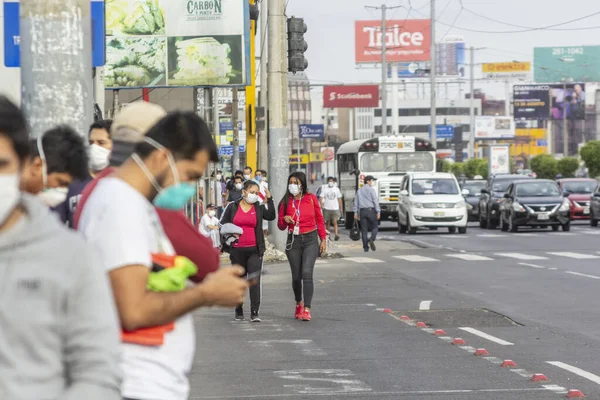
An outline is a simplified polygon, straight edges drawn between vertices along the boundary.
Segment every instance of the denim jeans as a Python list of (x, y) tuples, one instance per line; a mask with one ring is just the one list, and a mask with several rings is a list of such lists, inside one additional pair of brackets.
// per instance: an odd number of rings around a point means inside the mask
[(296, 301), (301, 302), (304, 294), (304, 306), (310, 309), (314, 290), (313, 275), (315, 263), (319, 254), (319, 238), (316, 230), (303, 235), (288, 235), (286, 255), (290, 264), (292, 275), (292, 285)]

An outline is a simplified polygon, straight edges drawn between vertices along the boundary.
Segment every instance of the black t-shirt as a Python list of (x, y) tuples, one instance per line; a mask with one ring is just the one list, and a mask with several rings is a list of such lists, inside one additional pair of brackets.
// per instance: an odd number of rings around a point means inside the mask
[(230, 190), (229, 193), (227, 200), (229, 202), (234, 202), (242, 198), (242, 191), (233, 189), (234, 190)]

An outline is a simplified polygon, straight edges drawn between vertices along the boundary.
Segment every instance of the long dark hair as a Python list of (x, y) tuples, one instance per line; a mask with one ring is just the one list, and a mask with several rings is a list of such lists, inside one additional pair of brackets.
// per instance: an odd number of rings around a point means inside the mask
[(304, 172), (299, 171), (295, 171), (289, 175), (286, 188), (286, 192), (281, 200), (278, 205), (278, 210), (283, 204), (283, 209), (284, 215), (287, 210), (288, 202), (289, 198), (293, 196), (289, 191), (289, 183), (291, 178), (296, 178), (300, 182), (301, 186), (301, 192), (303, 196), (309, 193), (307, 185), (307, 178)]

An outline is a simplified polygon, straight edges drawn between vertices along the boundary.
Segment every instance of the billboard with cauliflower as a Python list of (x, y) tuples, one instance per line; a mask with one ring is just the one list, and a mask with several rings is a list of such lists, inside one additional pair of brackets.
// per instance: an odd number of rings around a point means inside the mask
[(107, 60), (105, 74), (105, 85), (107, 89), (116, 89), (150, 87), (216, 86), (245, 86), (249, 76), (249, 18), (248, 1), (242, 0), (106, 0)]

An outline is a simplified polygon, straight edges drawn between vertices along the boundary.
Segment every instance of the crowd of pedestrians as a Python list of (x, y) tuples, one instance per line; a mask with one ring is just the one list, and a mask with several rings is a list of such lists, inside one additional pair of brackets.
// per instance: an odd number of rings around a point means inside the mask
[[(22, 111), (5, 97), (0, 98), (0, 270), (2, 278), (0, 317), (4, 323), (0, 337), (0, 357), (7, 366), (0, 377), (0, 398), (6, 399), (181, 400), (189, 398), (189, 377), (195, 353), (195, 331), (191, 312), (200, 307), (220, 306), (235, 309), (235, 319), (244, 319), (243, 305), (246, 292), (250, 291), (250, 320), (260, 322), (263, 262), (269, 221), (277, 219), (277, 227), (288, 232), (286, 252), (290, 264), (297, 319), (310, 321), (314, 288), (313, 273), (317, 257), (325, 250), (326, 231), (320, 200), (308, 191), (305, 174), (297, 172), (289, 176), (288, 189), (276, 208), (267, 183), (267, 172), (246, 167), (227, 182), (220, 170), (214, 171), (217, 204), (208, 204), (198, 227), (191, 224), (182, 209), (198, 193), (197, 183), (211, 163), (218, 162), (217, 149), (206, 123), (192, 112), (167, 113), (159, 106), (142, 102), (132, 104), (117, 114), (114, 121), (98, 121), (88, 129), (87, 146), (80, 133), (67, 126), (57, 126), (32, 140)], [(228, 252), (233, 267), (219, 267), (221, 251)], [(235, 233), (225, 237), (225, 225)]]

